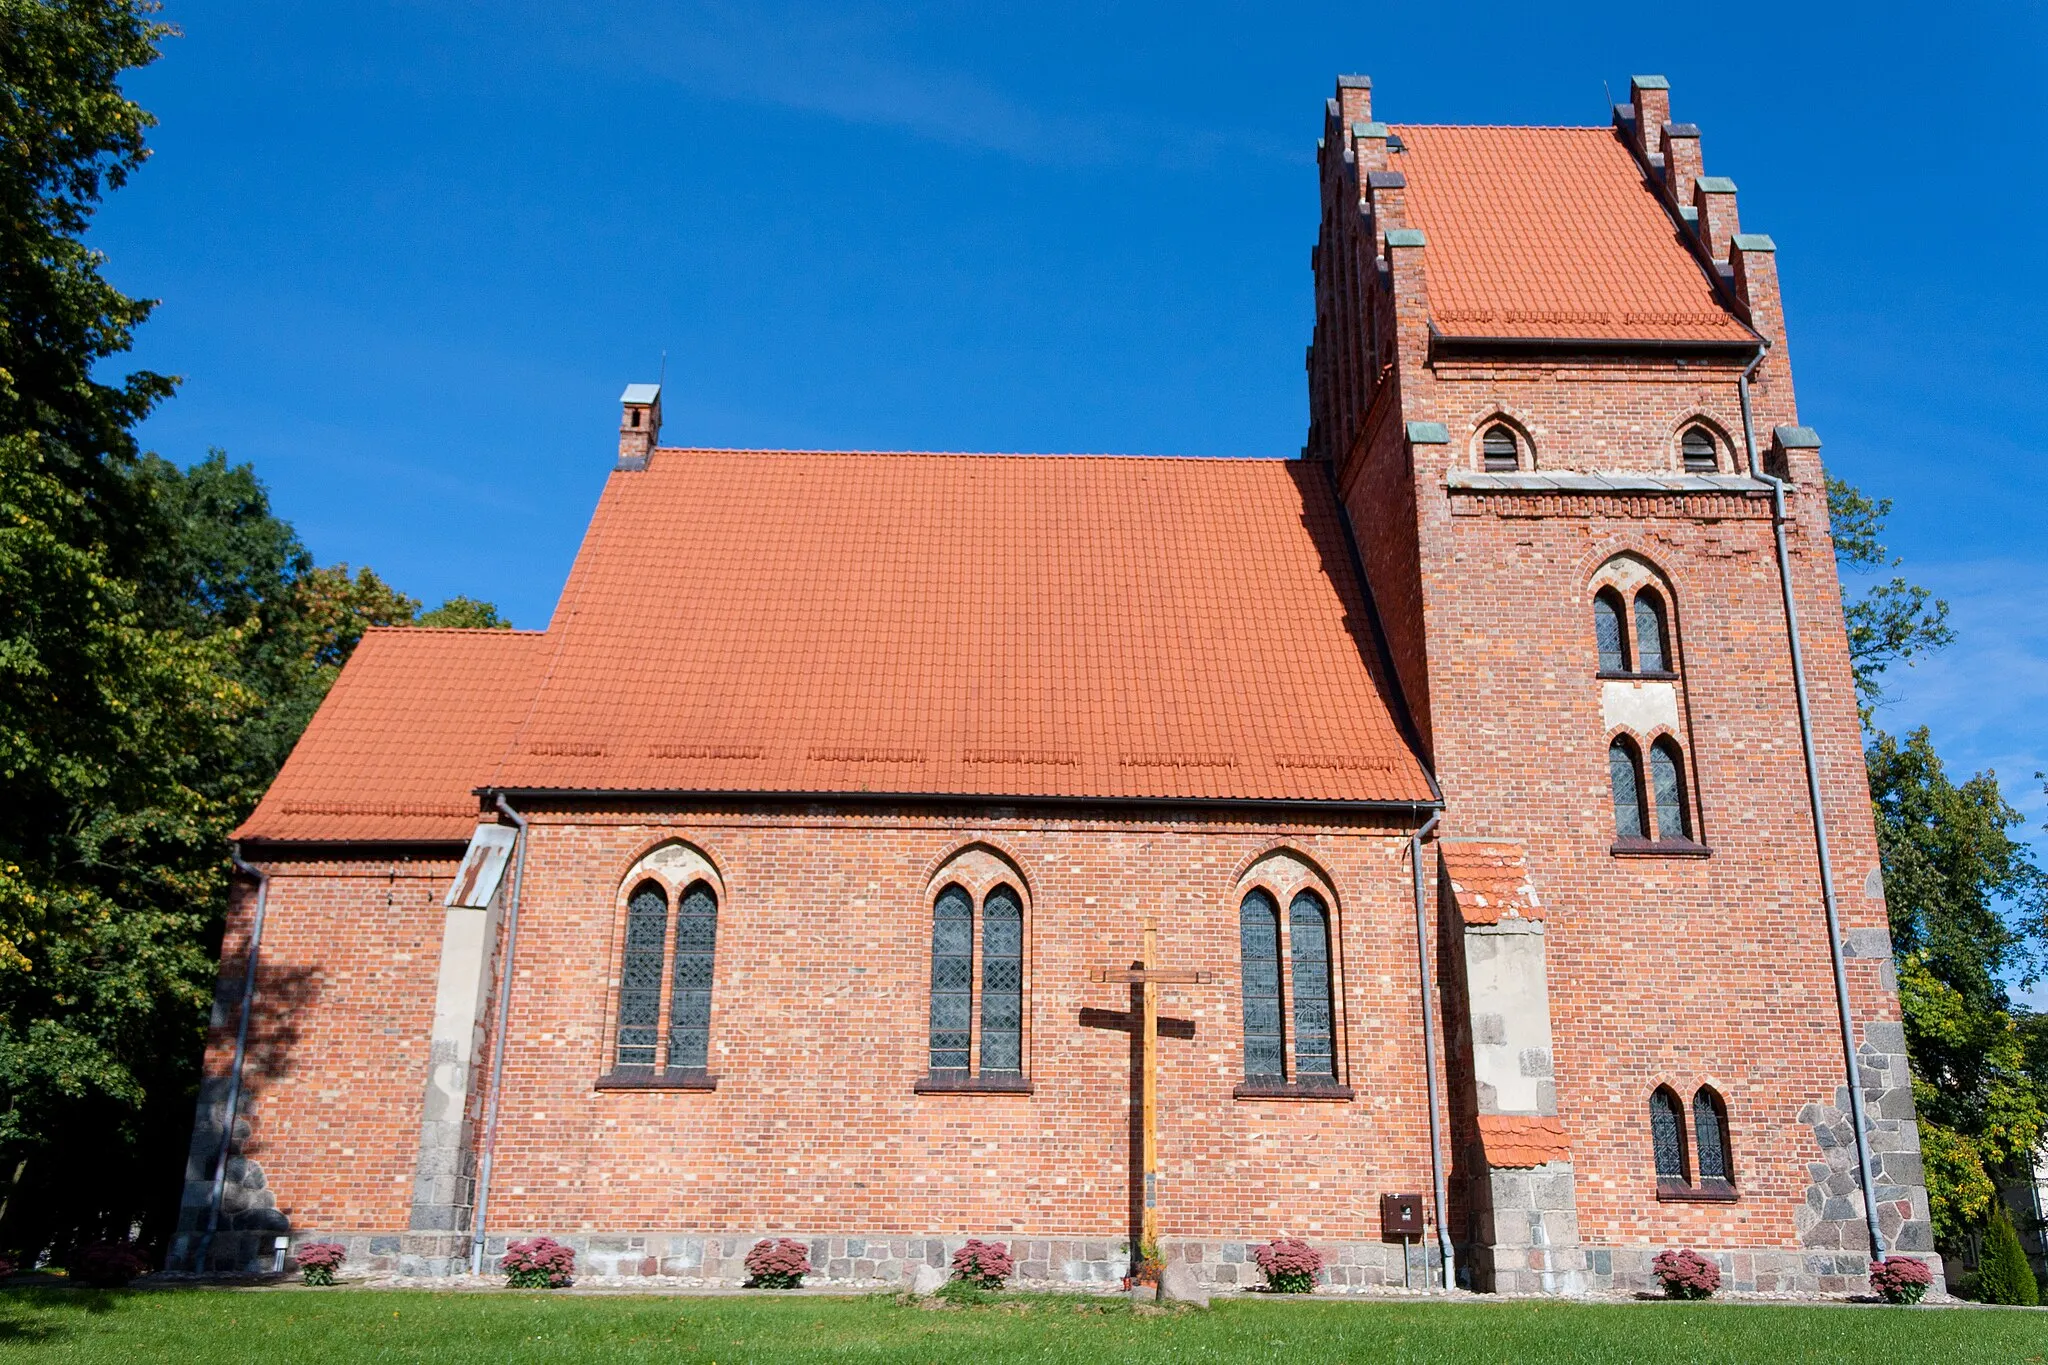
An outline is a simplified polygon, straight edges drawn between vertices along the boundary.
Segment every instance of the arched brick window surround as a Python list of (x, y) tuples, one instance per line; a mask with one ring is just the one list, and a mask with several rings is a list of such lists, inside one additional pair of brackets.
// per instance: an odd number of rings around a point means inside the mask
[[(1281, 846), (1260, 854), (1239, 875), (1230, 898), (1237, 928), (1240, 971), (1237, 999), (1246, 1075), (1236, 1094), (1241, 1099), (1292, 1098), (1352, 1098), (1345, 1081), (1347, 1046), (1341, 905), (1326, 873), (1303, 852)], [(1252, 956), (1254, 936), (1273, 957)], [(1320, 929), (1322, 944), (1308, 937)], [(1327, 1031), (1327, 1046), (1318, 1040)]]
[(610, 978), (604, 1035), (605, 1070), (598, 1081), (599, 1088), (712, 1089), (717, 1085), (710, 1068), (718, 925), (725, 898), (725, 880), (704, 849), (681, 839), (664, 839), (637, 858), (620, 881), (614, 921), (614, 968)]
[(1007, 852), (979, 839), (947, 854), (932, 872), (924, 899), (924, 924), (931, 937), (926, 1072), (914, 1085), (919, 1093), (991, 1092), (1027, 1094), (1031, 1036), (1031, 891), (1022, 869)]

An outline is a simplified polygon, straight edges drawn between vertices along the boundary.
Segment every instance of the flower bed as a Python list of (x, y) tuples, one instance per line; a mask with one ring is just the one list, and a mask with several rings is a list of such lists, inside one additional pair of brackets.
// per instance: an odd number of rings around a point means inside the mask
[(1889, 1256), (1882, 1262), (1873, 1262), (1870, 1267), (1870, 1279), (1873, 1290), (1889, 1304), (1909, 1305), (1919, 1302), (1933, 1283), (1932, 1271), (1923, 1261), (1901, 1256)]
[(304, 1284), (311, 1286), (330, 1286), (335, 1283), (336, 1273), (346, 1259), (346, 1250), (343, 1245), (331, 1242), (310, 1242), (300, 1246), (293, 1252)]
[(572, 1285), (575, 1260), (574, 1250), (548, 1237), (543, 1236), (509, 1243), (499, 1268), (506, 1274), (509, 1288), (560, 1288)]
[(1320, 1252), (1299, 1238), (1280, 1238), (1254, 1249), (1254, 1259), (1267, 1281), (1267, 1288), (1273, 1293), (1307, 1293), (1313, 1290), (1317, 1274), (1323, 1268), (1324, 1258)]
[(1689, 1248), (1662, 1252), (1652, 1262), (1653, 1271), (1663, 1286), (1667, 1297), (1684, 1300), (1695, 1300), (1710, 1297), (1721, 1285), (1721, 1273), (1719, 1267)]
[(953, 1278), (987, 1290), (999, 1289), (1014, 1272), (1014, 1262), (1006, 1245), (969, 1238), (963, 1247), (954, 1254), (951, 1266)]
[(761, 1239), (747, 1254), (743, 1264), (750, 1275), (745, 1287), (774, 1288), (796, 1288), (801, 1286), (804, 1276), (811, 1272), (805, 1244), (790, 1238)]

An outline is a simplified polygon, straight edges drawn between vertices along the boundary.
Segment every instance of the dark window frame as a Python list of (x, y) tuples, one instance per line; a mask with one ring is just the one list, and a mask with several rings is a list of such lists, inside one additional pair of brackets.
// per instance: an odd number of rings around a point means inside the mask
[[(1286, 996), (1280, 944), (1280, 908), (1278, 898), (1262, 886), (1248, 887), (1240, 898), (1240, 997), (1242, 1032), (1241, 1070), (1246, 1083), (1284, 1085), (1288, 1082)], [(1270, 963), (1270, 981), (1267, 975), (1266, 963)], [(1265, 917), (1255, 923), (1254, 914)], [(1253, 946), (1263, 950), (1253, 955)]]
[(1685, 473), (1708, 474), (1720, 472), (1722, 442), (1712, 430), (1700, 421), (1687, 424), (1680, 436), (1681, 467)]
[(1688, 1195), (1694, 1192), (1688, 1142), (1686, 1105), (1670, 1085), (1659, 1084), (1652, 1092), (1648, 1104), (1654, 1176), (1660, 1196), (1670, 1193)]
[(1312, 888), (1298, 889), (1288, 906), (1288, 933), (1293, 1032), (1291, 1079), (1299, 1086), (1325, 1086), (1337, 1083), (1337, 1040), (1331, 915), (1325, 899)]
[[(915, 1094), (1032, 1094), (1035, 1090), (1028, 1073), (1028, 953), (1030, 906), (1019, 877), (1005, 875), (977, 894), (960, 878), (949, 878), (931, 898), (933, 931), (927, 1039), (927, 1071), (911, 1085)], [(940, 952), (941, 920), (966, 923), (965, 951)], [(961, 1002), (956, 1018), (964, 1022), (941, 1030), (941, 997)], [(955, 892), (967, 913), (941, 916), (941, 906)], [(941, 960), (966, 966), (947, 966), (948, 980), (957, 973), (959, 983), (941, 987)], [(990, 952), (993, 925), (1010, 926), (996, 935), (995, 952)], [(1014, 1002), (1014, 1019), (1005, 1018), (1004, 1000)], [(959, 1057), (963, 1065), (939, 1065)], [(1015, 914), (1000, 913), (1007, 905)]]
[[(1645, 772), (1641, 748), (1630, 734), (1618, 733), (1611, 737), (1608, 748), (1611, 807), (1615, 825), (1615, 846), (1651, 844), (1651, 827), (1644, 780)], [(1624, 794), (1620, 779), (1624, 771), (1624, 765), (1632, 789), (1630, 806), (1634, 816), (1634, 830), (1623, 824)]]
[(666, 978), (670, 904), (667, 886), (652, 877), (641, 880), (628, 895), (612, 1051), (614, 1073), (655, 1073), (661, 1050), (661, 1014)]
[[(1598, 675), (1602, 677), (1634, 677), (1631, 643), (1628, 625), (1628, 606), (1619, 590), (1610, 585), (1595, 591), (1593, 604)], [(1613, 641), (1605, 638), (1610, 632), (1610, 622)]]

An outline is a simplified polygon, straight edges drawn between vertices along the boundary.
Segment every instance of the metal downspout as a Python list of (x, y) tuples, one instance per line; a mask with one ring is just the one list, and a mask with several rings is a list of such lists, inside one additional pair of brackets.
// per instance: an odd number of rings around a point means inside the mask
[(1773, 531), (1789, 642), (1803, 754), (1816, 841), (1832, 971), (1867, 1228), (1873, 1261), (1883, 1259), (1884, 1251), (1878, 1223), (1862, 1084), (1844, 963), (1829, 840), (1821, 790), (1785, 530), (1786, 508), (1783, 481), (1763, 470), (1759, 460), (1750, 397), (1750, 377), (1765, 358), (1768, 349), (1762, 348), (1738, 379), (1746, 447), (1751, 476), (1769, 484), (1773, 498)]
[(527, 849), (527, 821), (514, 810), (501, 793), (495, 797), (496, 810), (511, 822), (518, 832), (519, 851), (515, 866), (507, 923), (505, 955), (498, 994), (498, 1020), (492, 1043), (493, 1053), (483, 1140), (472, 1219), (471, 1275), (481, 1274), (486, 1239), (485, 1218), (499, 1118), (503, 1070), (506, 1051), (521, 897)]
[(267, 906), (268, 874), (241, 859), (239, 844), (232, 844), (230, 861), (234, 869), (256, 879), (257, 897), (246, 961), (241, 1005), (224, 1120), (214, 1166), (207, 1221), (192, 1269), (204, 1274), (219, 1223), (224, 1193), (225, 1169), (236, 1124), (249, 1028), (253, 1005), (259, 956)]
[(1455, 1258), (1448, 1230), (1447, 1186), (1438, 1111), (1439, 1098), (1437, 1077), (1438, 1055), (1434, 1010), (1435, 991), (1432, 977), (1422, 861), (1422, 843), (1442, 818), (1439, 808), (1410, 837), (1415, 919), (1422, 1004), (1430, 1156), (1444, 1286), (1447, 1291), (1456, 1286)]

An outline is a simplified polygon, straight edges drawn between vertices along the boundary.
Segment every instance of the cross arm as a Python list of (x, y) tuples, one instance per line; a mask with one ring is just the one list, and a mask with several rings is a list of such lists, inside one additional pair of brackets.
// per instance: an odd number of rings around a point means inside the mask
[(1212, 978), (1207, 971), (1137, 968), (1123, 969), (1098, 967), (1091, 969), (1090, 980), (1097, 983), (1162, 984), (1205, 984)]

